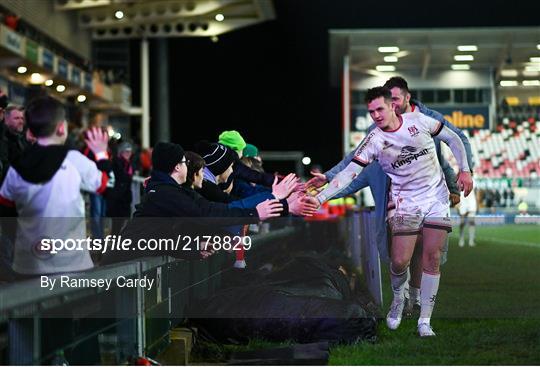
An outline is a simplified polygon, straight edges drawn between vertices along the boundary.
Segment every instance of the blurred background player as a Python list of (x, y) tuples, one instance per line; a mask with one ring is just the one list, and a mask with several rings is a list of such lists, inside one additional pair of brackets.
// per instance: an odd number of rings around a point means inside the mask
[(459, 247), (464, 247), (465, 241), (465, 227), (468, 226), (468, 230), (469, 234), (468, 243), (471, 247), (475, 246), (475, 218), (477, 211), (477, 197), (474, 188), (468, 196), (464, 196), (463, 191), (461, 194), (460, 202), (458, 211), (460, 216), (460, 230)]
[(528, 215), (528, 206), (527, 202), (523, 199), (521, 199), (518, 205), (518, 210), (520, 215)]

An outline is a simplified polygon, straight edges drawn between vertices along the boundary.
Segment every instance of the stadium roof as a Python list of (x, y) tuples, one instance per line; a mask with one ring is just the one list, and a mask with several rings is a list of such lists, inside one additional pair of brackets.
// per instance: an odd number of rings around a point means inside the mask
[[(415, 74), (425, 78), (431, 70), (451, 70), (453, 64), (455, 68), (478, 70), (495, 71), (498, 80), (509, 75), (514, 79), (533, 77), (537, 79), (540, 74), (540, 27), (516, 27), (476, 28), (400, 29), (346, 29), (330, 30), (330, 54), (332, 84), (337, 85), (339, 80), (344, 56), (349, 54), (351, 71), (360, 75), (381, 75), (381, 70), (395, 68), (395, 72), (402, 71)], [(390, 52), (381, 52), (380, 47), (398, 47)], [(475, 51), (460, 51), (457, 46), (476, 46), (464, 49), (471, 49)], [(456, 61), (456, 55), (466, 59), (472, 56), (473, 60)]]
[(155, 0), (151, 1), (139, 0), (54, 0), (56, 10), (65, 11), (73, 11), (77, 13), (79, 26), (84, 29), (91, 29), (93, 39), (119, 39), (149, 37), (203, 37), (216, 36), (236, 29), (270, 20), (276, 18), (272, 0)]

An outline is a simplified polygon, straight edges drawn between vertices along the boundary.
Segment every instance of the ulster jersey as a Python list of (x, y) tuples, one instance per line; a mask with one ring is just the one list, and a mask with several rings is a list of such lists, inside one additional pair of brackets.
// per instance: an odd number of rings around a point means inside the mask
[(437, 156), (433, 139), (443, 128), (443, 123), (416, 111), (400, 115), (400, 126), (394, 131), (384, 131), (377, 127), (368, 135), (357, 149), (353, 161), (361, 166), (365, 166), (376, 159), (392, 181), (391, 191), (394, 198), (398, 196), (418, 202), (431, 201), (437, 199), (446, 202), (449, 194)]
[(70, 150), (59, 168), (49, 182), (39, 183), (26, 182), (12, 166), (10, 168), (0, 191), (0, 202), (15, 207), (19, 216), (17, 222), (17, 237), (15, 243), (13, 269), (17, 272), (23, 274), (46, 274), (86, 270), (94, 266), (88, 250), (61, 250), (54, 254), (41, 250), (40, 244), (42, 239), (86, 239), (85, 216), (85, 209), (81, 190), (96, 192), (102, 192), (106, 187), (106, 181), (104, 173), (97, 169), (96, 164), (77, 151)]

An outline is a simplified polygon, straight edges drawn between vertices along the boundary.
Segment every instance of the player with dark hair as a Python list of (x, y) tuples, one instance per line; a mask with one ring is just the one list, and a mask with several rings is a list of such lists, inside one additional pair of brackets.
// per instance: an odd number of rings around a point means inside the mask
[(448, 215), (449, 201), (449, 193), (437, 158), (433, 137), (438, 136), (449, 145), (459, 164), (458, 186), (467, 196), (472, 188), (472, 183), (465, 148), (458, 135), (440, 122), (417, 111), (397, 116), (390, 91), (386, 86), (369, 89), (365, 97), (369, 112), (377, 126), (364, 140), (355, 152), (351, 162), (335, 176), (326, 189), (317, 195), (316, 200), (320, 203), (327, 201), (346, 189), (356, 176), (372, 161), (377, 160), (386, 174), (391, 178), (391, 200), (395, 207), (395, 214), (390, 221), (392, 233), (391, 266), (391, 275), (394, 298), (387, 320), (388, 328), (395, 329), (400, 325), (404, 304), (404, 287), (407, 277), (407, 269), (413, 253), (418, 234), (422, 233), (424, 238), (422, 259), (423, 269), (421, 284), (421, 310), (418, 326), (420, 336), (435, 336), (430, 324), (430, 320), (438, 289), (440, 276), (439, 268), (441, 251), (451, 228), (450, 219)]
[(458, 243), (459, 247), (464, 247), (465, 243), (465, 227), (467, 226), (469, 235), (468, 240), (468, 244), (471, 248), (475, 246), (475, 218), (477, 211), (477, 200), (474, 188), (469, 196), (461, 198), (458, 210), (460, 217), (460, 234)]
[[(369, 185), (375, 201), (376, 241), (381, 260), (386, 263), (390, 262), (388, 247), (386, 220), (392, 216), (393, 203), (389, 202), (387, 193), (390, 187), (390, 180), (377, 162), (373, 162), (370, 166), (354, 179), (350, 186), (336, 196), (341, 197), (350, 195)], [(417, 100), (411, 98), (407, 81), (401, 77), (397, 76), (387, 80), (384, 86), (390, 89), (394, 106), (397, 114), (416, 111), (438, 120), (458, 135), (463, 143), (467, 154), (467, 160), (472, 173), (473, 166), (472, 153), (469, 141), (463, 132), (446, 120), (442, 114), (428, 108)], [(407, 314), (412, 314), (414, 309), (420, 309), (420, 286), (422, 274), (421, 257), (421, 234), (411, 262), (410, 271), (409, 289), (405, 294), (406, 302), (405, 309)], [(438, 158), (445, 177), (446, 183), (450, 192), (450, 200), (452, 205), (456, 205), (460, 199), (460, 191), (456, 183), (456, 176), (454, 170), (444, 158), (441, 152), (441, 140), (435, 136), (434, 141)], [(321, 187), (332, 179), (352, 161), (356, 150), (352, 150), (342, 161), (324, 174), (312, 172), (314, 176), (307, 184), (308, 186)], [(441, 264), (445, 264), (448, 245), (447, 239), (441, 260)], [(372, 124), (368, 130), (368, 134), (375, 128), (377, 124)]]

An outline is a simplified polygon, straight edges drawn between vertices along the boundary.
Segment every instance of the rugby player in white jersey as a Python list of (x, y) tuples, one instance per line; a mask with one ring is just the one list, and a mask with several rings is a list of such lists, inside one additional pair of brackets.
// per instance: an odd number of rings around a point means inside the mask
[(320, 205), (346, 188), (365, 166), (377, 159), (383, 170), (391, 179), (391, 198), (396, 211), (390, 222), (392, 233), (391, 266), (391, 279), (394, 298), (387, 319), (387, 324), (390, 329), (397, 329), (401, 322), (404, 303), (404, 288), (407, 278), (407, 271), (418, 235), (423, 234), (421, 297), (421, 307), (418, 330), (420, 336), (434, 336), (430, 321), (439, 285), (440, 273), (439, 269), (441, 252), (451, 227), (449, 213), (449, 193), (436, 155), (433, 137), (437, 136), (447, 144), (456, 158), (460, 169), (457, 180), (458, 186), (467, 197), (473, 186), (464, 146), (458, 135), (438, 121), (418, 112), (412, 112), (397, 116), (390, 91), (387, 87), (377, 87), (368, 90), (366, 96), (368, 110), (377, 127), (368, 135), (357, 149), (352, 162), (333, 179), (326, 188), (314, 198)]
[[(475, 190), (473, 190), (467, 198), (463, 197), (461, 198), (458, 211), (460, 216), (460, 227), (459, 247), (464, 247), (465, 243), (465, 227), (468, 226), (468, 230), (469, 234), (468, 243), (471, 247), (475, 246), (475, 218), (477, 211), (477, 202)], [(463, 196), (463, 192), (461, 195)]]

